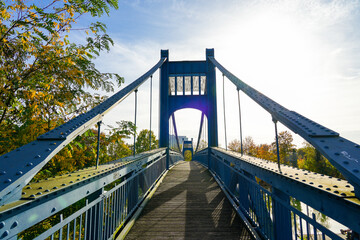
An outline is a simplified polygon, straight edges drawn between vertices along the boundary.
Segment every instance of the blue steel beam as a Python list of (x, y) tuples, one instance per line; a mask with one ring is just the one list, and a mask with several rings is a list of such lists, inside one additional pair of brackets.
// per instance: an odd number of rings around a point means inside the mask
[[(227, 165), (232, 167), (236, 170), (243, 173), (247, 173), (262, 179), (273, 187), (280, 190), (285, 193), (321, 212), (342, 224), (348, 227), (356, 232), (360, 232), (360, 200), (354, 197), (354, 190), (347, 181), (300, 169), (281, 164), (282, 173), (279, 173), (277, 163), (249, 156), (243, 155), (239, 153), (225, 150), (220, 148), (211, 148), (211, 157), (223, 162)], [(196, 160), (197, 155), (193, 156)]]
[(175, 135), (178, 148), (179, 152), (181, 152), (179, 140), (177, 130), (175, 118), (175, 116), (173, 112), (171, 116), (172, 117), (172, 121), (174, 128)]
[(0, 156), (0, 206), (21, 198), (21, 190), (49, 160), (76, 137), (82, 134), (93, 126), (102, 119), (102, 117), (117, 105), (142, 84), (166, 61), (166, 57), (162, 57), (160, 61), (147, 72), (114, 95), (88, 112), (80, 115), (60, 126), (40, 136), (36, 140), (13, 151)]
[(201, 134), (203, 130), (204, 113), (205, 112), (202, 112), (200, 123), (199, 134), (198, 133), (197, 145), (195, 150), (195, 154), (198, 150), (198, 149), (200, 142), (201, 138)]
[[(15, 236), (22, 231), (53, 215), (85, 197), (89, 197), (93, 193), (101, 189), (105, 186), (125, 176), (142, 170), (144, 165), (152, 163), (158, 159), (166, 156), (166, 149), (162, 148), (139, 154), (137, 154), (135, 158), (132, 156), (115, 161), (104, 165), (100, 165), (98, 170), (93, 167), (93, 173), (86, 172), (86, 174), (82, 174), (83, 170), (72, 173), (70, 173), (66, 184), (58, 183), (55, 191), (52, 187), (49, 192), (44, 190), (52, 184), (45, 180), (38, 183), (32, 183), (28, 186), (35, 190), (39, 191), (43, 194), (27, 197), (27, 200), (22, 200), (0, 207), (0, 223), (3, 225), (0, 228), (0, 239), (7, 239)], [(130, 161), (126, 165), (118, 164), (124, 161)]]
[(208, 57), (211, 62), (232, 82), (241, 90), (262, 107), (271, 114), (274, 119), (279, 121), (293, 131), (301, 136), (318, 150), (334, 165), (355, 188), (355, 195), (360, 198), (360, 145), (339, 136), (339, 133), (331, 130), (301, 115), (294, 111), (289, 110), (266, 96), (242, 81), (226, 69), (213, 57)]

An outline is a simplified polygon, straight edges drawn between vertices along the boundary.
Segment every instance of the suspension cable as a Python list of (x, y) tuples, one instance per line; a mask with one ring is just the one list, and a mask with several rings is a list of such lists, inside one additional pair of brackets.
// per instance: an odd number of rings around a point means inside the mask
[(149, 150), (151, 150), (151, 135), (152, 131), (151, 133), (152, 123), (152, 79), (153, 75), (151, 75), (150, 78), (150, 123), (149, 138)]
[(137, 117), (137, 95), (138, 89), (135, 89), (135, 114), (134, 122), (135, 126), (134, 137), (133, 155), (134, 157), (136, 153), (135, 145), (136, 139), (136, 133)]
[(239, 88), (237, 88), (238, 96), (238, 102), (239, 112), (239, 116), (240, 132), (240, 137), (241, 151), (241, 155), (243, 155), (243, 145), (242, 130), (242, 126), (241, 111), (240, 96)]
[(98, 169), (99, 162), (100, 148), (100, 136), (101, 132), (100, 127), (102, 122), (100, 121), (98, 122), (97, 123), (98, 129), (97, 144), (97, 150), (96, 165), (96, 169)]
[(277, 156), (277, 160), (279, 172), (281, 173), (280, 162), (279, 146), (278, 138), (277, 125), (277, 120), (274, 118), (272, 119), (275, 125), (275, 134), (276, 140)]
[(223, 73), (222, 77), (223, 75), (223, 106), (224, 118), (224, 122), (225, 138), (225, 148), (227, 151), (227, 141), (226, 126), (226, 119), (225, 104), (225, 86), (224, 82), (225, 84), (224, 76), (225, 76)]

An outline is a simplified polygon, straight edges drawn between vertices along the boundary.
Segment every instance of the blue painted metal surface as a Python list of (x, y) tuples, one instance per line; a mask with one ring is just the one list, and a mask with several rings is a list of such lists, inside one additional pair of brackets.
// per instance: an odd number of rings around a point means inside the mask
[(174, 129), (175, 136), (178, 149), (179, 153), (181, 151), (179, 139), (177, 131), (176, 123), (175, 119), (175, 115), (173, 113), (171, 116)]
[[(217, 146), (217, 120), (216, 97), (216, 88), (215, 67), (208, 59), (205, 61), (184, 61), (176, 62), (167, 60), (161, 67), (160, 76), (160, 105), (159, 118), (161, 123), (159, 137), (159, 147), (168, 147), (169, 135), (169, 126), (168, 122), (171, 115), (177, 110), (185, 108), (192, 108), (197, 109), (206, 115), (209, 120), (208, 129), (208, 141), (210, 146)], [(206, 56), (214, 56), (214, 49), (206, 49)], [(162, 56), (168, 58), (168, 50), (162, 50), (161, 52)]]
[(111, 97), (88, 112), (79, 116), (56, 128), (38, 137), (38, 139), (9, 153), (0, 156), (0, 206), (21, 198), (21, 190), (46, 163), (57, 153), (77, 136), (82, 134), (101, 120), (103, 116), (118, 104), (136, 89), (156, 71), (167, 59), (162, 57), (157, 64), (146, 73)]
[[(164, 155), (146, 163), (146, 167), (141, 169), (122, 181), (122, 182), (107, 192), (102, 192), (100, 196), (73, 214), (34, 239), (38, 240), (57, 237), (62, 233), (67, 232), (67, 239), (91, 239), (96, 240), (113, 239), (117, 231), (121, 229), (123, 225), (137, 208), (153, 187), (165, 172), (166, 168), (165, 164), (166, 156)], [(179, 153), (171, 153), (172, 165), (182, 159)], [(85, 221), (92, 215), (97, 217), (90, 217), (90, 221)]]
[[(299, 169), (285, 165), (281, 165), (282, 173), (277, 170), (277, 163), (244, 155), (219, 148), (208, 148), (199, 152), (194, 155), (193, 159), (207, 166), (209, 153), (210, 153), (211, 170), (220, 180), (239, 207), (242, 212), (262, 236), (267, 239), (302, 239), (306, 234), (305, 224), (311, 225), (310, 231), (324, 234), (332, 239), (340, 239), (340, 238), (310, 217), (293, 208), (289, 203), (290, 197), (298, 200), (328, 216), (356, 232), (360, 232), (360, 200), (354, 197), (354, 189), (346, 181)], [(265, 189), (255, 181), (255, 177), (265, 181), (272, 189)], [(294, 224), (299, 227), (294, 229)], [(299, 229), (301, 224), (302, 230)]]
[[(94, 167), (67, 174), (63, 176), (59, 176), (54, 179), (54, 183), (48, 183), (52, 179), (42, 181), (28, 185), (35, 192), (42, 192), (34, 197), (29, 197), (13, 203), (13, 205), (0, 207), (0, 222), (4, 222), (4, 227), (0, 229), (0, 237), (8, 230), (8, 236), (13, 236), (33, 225), (45, 219), (78, 201), (102, 189), (109, 184), (121, 178), (132, 176), (143, 169), (143, 167), (151, 164), (160, 159), (164, 159), (164, 169), (165, 167), (165, 160), (167, 156), (167, 149), (156, 149), (151, 151), (139, 154), (134, 157), (129, 157), (103, 165), (100, 165), (98, 171)], [(180, 154), (172, 153), (170, 156), (170, 166), (179, 160)], [(15, 228), (10, 227), (17, 221), (21, 223)], [(66, 184), (61, 183), (66, 182)], [(48, 189), (51, 191), (46, 191)]]
[(201, 140), (201, 135), (204, 130), (203, 128), (204, 118), (204, 113), (202, 113), (201, 116), (199, 131), (198, 135), (197, 144), (196, 149), (195, 147), (195, 151), (196, 153), (199, 149), (199, 145)]
[(360, 145), (359, 145), (344, 138), (340, 137), (338, 133), (323, 126), (301, 115), (294, 111), (291, 111), (282, 106), (248, 85), (235, 76), (226, 69), (213, 57), (209, 57), (209, 60), (232, 82), (241, 90), (262, 107), (271, 114), (274, 119), (279, 121), (293, 131), (301, 136), (318, 150), (334, 165), (355, 188), (356, 197), (360, 197)]
[[(209, 148), (201, 151), (195, 154), (193, 159), (207, 166), (207, 157), (210, 149), (211, 151), (211, 171), (231, 197), (232, 201), (236, 202), (239, 211), (245, 216), (255, 230), (265, 239), (301, 239), (308, 238), (307, 233), (311, 234), (314, 239), (315, 232), (318, 239), (323, 239), (325, 236), (331, 239), (343, 239), (316, 221), (312, 216), (308, 216), (296, 209), (289, 203), (290, 197), (299, 200), (344, 225), (357, 232), (360, 231), (360, 201), (352, 198), (344, 198), (342, 194), (345, 190), (347, 195), (351, 197), (351, 189), (347, 190), (348, 183), (345, 181), (283, 165), (282, 164), (283, 175), (278, 172), (276, 163), (248, 156), (218, 148)], [(271, 188), (267, 190), (256, 181), (255, 176), (269, 184)], [(338, 184), (335, 189), (339, 193), (334, 193), (330, 188), (334, 189), (334, 183)]]

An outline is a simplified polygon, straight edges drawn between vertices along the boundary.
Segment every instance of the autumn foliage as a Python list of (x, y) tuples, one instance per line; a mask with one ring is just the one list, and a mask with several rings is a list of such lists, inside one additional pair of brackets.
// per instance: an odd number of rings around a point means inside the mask
[[(324, 174), (331, 176), (343, 178), (341, 174), (335, 167), (331, 165), (329, 161), (323, 156), (312, 146), (309, 143), (305, 142), (303, 147), (297, 149), (293, 142), (293, 138), (290, 132), (284, 131), (279, 133), (278, 137), (279, 141), (279, 147), (280, 163), (293, 166), (303, 169)], [(274, 142), (270, 144), (261, 144), (257, 145), (252, 138), (249, 136), (244, 139), (243, 144), (243, 153), (247, 155), (253, 156), (258, 158), (272, 161), (277, 162), (277, 156), (276, 143)], [(236, 139), (229, 143), (228, 148), (233, 151), (241, 152), (241, 142)]]

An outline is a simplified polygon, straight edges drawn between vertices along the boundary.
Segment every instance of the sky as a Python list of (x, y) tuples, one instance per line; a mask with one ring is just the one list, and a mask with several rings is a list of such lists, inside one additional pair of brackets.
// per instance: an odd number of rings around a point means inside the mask
[[(290, 110), (295, 111), (337, 132), (342, 136), (360, 144), (360, 1), (350, 0), (265, 0), (119, 0), (119, 9), (111, 11), (110, 15), (95, 19), (84, 17), (79, 24), (85, 24), (93, 20), (104, 22), (107, 26), (107, 32), (115, 42), (109, 53), (104, 53), (94, 61), (100, 71), (117, 73), (125, 78), (125, 86), (143, 74), (160, 59), (160, 49), (169, 49), (169, 61), (205, 60), (205, 48), (215, 48), (215, 58), (231, 72), (248, 84)], [(274, 142), (274, 126), (268, 113), (242, 93), (241, 98), (243, 136), (251, 136), (257, 144)], [(239, 123), (236, 87), (225, 79), (225, 105), (227, 133), (227, 142), (239, 138)], [(196, 139), (200, 122), (200, 114), (197, 110), (185, 109), (175, 113), (179, 135), (184, 135)], [(119, 120), (134, 120), (134, 95), (132, 94), (103, 119), (106, 124), (114, 125)], [(149, 128), (149, 81), (139, 88), (138, 125), (140, 129)], [(222, 76), (217, 70), (217, 93), (219, 140), (220, 146), (225, 147), (223, 111)], [(155, 73), (154, 77), (152, 129), (158, 137), (158, 115), (159, 103), (158, 99), (159, 75)], [(293, 133), (295, 144), (300, 148), (304, 140)], [(280, 124), (279, 131), (289, 130)]]

